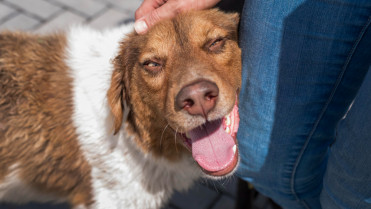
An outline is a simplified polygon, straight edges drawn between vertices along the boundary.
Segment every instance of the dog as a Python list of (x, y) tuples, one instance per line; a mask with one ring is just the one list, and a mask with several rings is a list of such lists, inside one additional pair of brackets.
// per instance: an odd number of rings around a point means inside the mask
[(101, 32), (84, 27), (74, 27), (64, 33), (40, 35), (17, 32), (2, 32), (0, 39), (0, 201), (23, 204), (30, 201), (49, 202), (67, 202), (75, 209), (160, 208), (169, 198), (174, 190), (186, 190), (199, 177), (224, 178), (231, 175), (237, 169), (239, 158), (236, 137), (239, 119), (238, 112), (238, 95), (241, 82), (241, 53), (237, 40), (238, 14), (224, 13), (216, 9), (202, 11), (190, 11), (160, 22), (144, 35), (134, 33), (132, 24)]

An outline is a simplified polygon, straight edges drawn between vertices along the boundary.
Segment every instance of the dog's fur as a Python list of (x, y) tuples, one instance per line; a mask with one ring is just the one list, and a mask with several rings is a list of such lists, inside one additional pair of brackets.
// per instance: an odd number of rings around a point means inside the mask
[[(23, 203), (30, 201), (68, 201), (73, 208), (113, 209), (118, 208), (159, 208), (170, 196), (173, 190), (186, 190), (202, 173), (188, 151), (177, 138), (182, 133), (203, 124), (207, 119), (214, 120), (222, 117), (230, 112), (235, 102), (236, 92), (240, 86), (240, 50), (237, 44), (237, 33), (238, 15), (223, 13), (217, 10), (184, 13), (173, 19), (160, 22), (145, 35), (133, 34), (131, 25), (103, 32), (99, 32), (83, 27), (76, 27), (65, 33), (43, 36), (12, 32), (4, 32), (0, 36), (0, 201)], [(186, 85), (201, 78), (213, 81), (221, 91), (215, 107), (206, 118), (192, 115), (175, 107), (175, 95)], [(148, 60), (159, 62), (161, 67), (148, 65)], [(214, 39), (220, 39), (216, 47), (212, 44)]]

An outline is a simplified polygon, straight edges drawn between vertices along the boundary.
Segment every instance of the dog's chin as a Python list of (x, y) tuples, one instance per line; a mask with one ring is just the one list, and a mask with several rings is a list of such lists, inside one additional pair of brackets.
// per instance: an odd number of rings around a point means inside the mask
[(189, 131), (180, 134), (181, 143), (191, 152), (193, 157), (205, 174), (214, 177), (224, 177), (232, 174), (236, 170), (239, 160), (239, 155), (236, 137), (239, 123), (239, 118), (237, 100), (232, 110), (228, 115), (213, 121), (209, 121)]

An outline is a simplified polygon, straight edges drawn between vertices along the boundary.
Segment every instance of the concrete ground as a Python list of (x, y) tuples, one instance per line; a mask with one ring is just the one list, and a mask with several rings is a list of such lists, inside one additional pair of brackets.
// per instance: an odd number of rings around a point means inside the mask
[[(141, 0), (0, 0), (0, 31), (7, 30), (16, 30), (29, 31), (39, 33), (47, 33), (68, 28), (68, 26), (76, 24), (86, 24), (98, 29), (103, 29), (116, 26), (125, 23), (134, 21), (134, 12), (140, 6)], [(191, 190), (186, 193), (175, 193), (170, 202), (165, 208), (168, 209), (230, 209), (234, 208), (236, 193), (236, 180), (234, 178), (221, 182), (214, 182), (210, 181), (197, 183)], [(0, 204), (0, 209), (68, 209), (67, 205), (33, 204), (29, 204), (22, 206), (17, 206), (5, 204)]]

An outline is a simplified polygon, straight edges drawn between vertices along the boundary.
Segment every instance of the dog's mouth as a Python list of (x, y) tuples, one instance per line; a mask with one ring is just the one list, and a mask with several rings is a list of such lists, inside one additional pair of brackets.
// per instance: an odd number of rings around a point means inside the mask
[(192, 153), (194, 159), (203, 170), (207, 174), (214, 176), (224, 176), (234, 171), (237, 165), (239, 156), (238, 151), (236, 136), (239, 124), (239, 117), (237, 99), (233, 109), (233, 110), (226, 116), (217, 120), (211, 121), (204, 124), (189, 131), (182, 135), (183, 143)]

